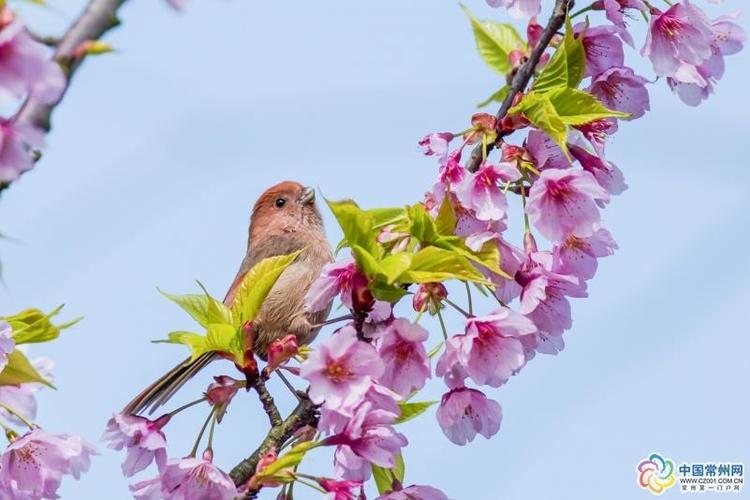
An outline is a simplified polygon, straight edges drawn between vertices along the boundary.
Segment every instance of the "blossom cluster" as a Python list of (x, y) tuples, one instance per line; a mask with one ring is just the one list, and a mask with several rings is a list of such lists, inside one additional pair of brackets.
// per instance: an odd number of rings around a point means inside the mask
[[(51, 434), (33, 422), (36, 418), (37, 408), (35, 393), (43, 387), (42, 383), (33, 381), (13, 383), (5, 379), (0, 386), (0, 425), (4, 430), (9, 443), (0, 456), (0, 497), (4, 499), (40, 500), (58, 498), (57, 493), (64, 475), (70, 475), (77, 479), (89, 469), (91, 456), (97, 454), (93, 446), (79, 436), (64, 434)], [(24, 365), (26, 361), (18, 362), (19, 357), (25, 356), (17, 348), (11, 324), (7, 321), (0, 319), (0, 374), (11, 365)], [(41, 356), (30, 364), (36, 375), (47, 381), (51, 379), (52, 360)], [(16, 431), (18, 427), (27, 428), (23, 435)], [(11, 366), (15, 370), (19, 366)]]
[[(304, 483), (334, 500), (365, 498), (365, 482), (374, 479), (381, 500), (444, 500), (448, 495), (431, 486), (404, 483), (403, 452), (409, 441), (398, 425), (425, 412), (434, 402), (436, 422), (447, 439), (458, 446), (499, 433), (504, 410), (489, 392), (504, 385), (539, 354), (555, 355), (565, 348), (564, 335), (573, 326), (571, 299), (588, 297), (588, 283), (596, 274), (600, 259), (612, 255), (618, 247), (601, 216), (613, 198), (628, 189), (622, 170), (606, 155), (609, 138), (626, 122), (643, 117), (650, 109), (649, 86), (655, 83), (626, 64), (626, 51), (636, 43), (628, 28), (639, 12), (649, 22), (642, 53), (650, 59), (656, 73), (688, 104), (696, 105), (709, 95), (724, 71), (724, 56), (739, 52), (746, 38), (733, 15), (711, 19), (689, 0), (673, 3), (664, 12), (641, 0), (597, 0), (567, 18), (565, 35), (555, 34), (549, 47), (538, 47), (545, 29), (536, 22), (541, 0), (486, 0), (492, 7), (505, 7), (513, 17), (530, 16), (524, 41), (513, 29), (496, 24), (482, 34), (484, 41), (503, 29), (509, 35), (495, 40), (498, 52), (486, 57), (495, 69), (506, 68), (508, 82), (538, 48), (543, 51), (528, 89), (503, 89), (498, 100), (513, 100), (506, 116), (475, 113), (466, 131), (429, 133), (419, 143), (423, 153), (437, 161), (437, 176), (421, 201), (405, 209), (362, 210), (352, 202), (329, 203), (346, 236), (340, 248), (351, 247), (351, 255), (326, 266), (305, 297), (306, 313), (320, 313), (339, 300), (348, 313), (333, 334), (312, 347), (298, 345), (294, 334), (275, 341), (268, 347), (266, 367), (259, 373), (254, 361), (241, 369), (246, 380), (218, 376), (201, 399), (153, 420), (137, 415), (114, 414), (102, 437), (113, 448), (127, 452), (121, 470), (129, 478), (153, 465), (158, 474), (130, 485), (134, 497), (143, 500), (212, 498), (226, 500), (263, 488), (282, 488), (278, 498), (291, 498), (292, 483)], [(305, 395), (320, 414), (315, 426), (304, 426), (277, 448), (262, 449), (252, 476), (245, 484), (237, 484), (214, 463), (213, 432), (239, 389), (275, 372), (297, 375), (310, 385)], [(191, 453), (180, 458), (168, 458), (165, 427), (177, 412), (198, 403), (210, 403), (211, 411)], [(323, 448), (332, 453), (332, 477), (311, 476), (299, 469), (305, 453)], [(434, 376), (442, 388), (440, 401), (413, 401)], [(437, 317), (443, 336), (436, 338), (419, 322), (425, 314)], [(461, 320), (459, 331), (447, 331), (443, 315), (455, 311)], [(444, 283), (451, 280), (464, 281), (467, 305), (462, 307), (462, 295)], [(472, 285), (489, 296), (484, 302), (472, 301)], [(510, 217), (523, 223), (523, 231), (512, 235)], [(204, 430), (210, 424), (208, 445), (198, 453)], [(468, 147), (481, 152), (481, 161), (473, 165)], [(476, 31), (487, 27), (470, 15)], [(411, 310), (398, 303), (410, 295)], [(546, 122), (534, 114), (542, 105)]]

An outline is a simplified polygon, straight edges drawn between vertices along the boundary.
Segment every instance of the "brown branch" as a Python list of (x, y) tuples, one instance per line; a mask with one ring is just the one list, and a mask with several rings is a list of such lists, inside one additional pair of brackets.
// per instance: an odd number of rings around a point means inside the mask
[(259, 398), (264, 409), (269, 418), (270, 425), (273, 427), (277, 427), (283, 424), (281, 416), (273, 398), (266, 386), (263, 378), (259, 374), (251, 384), (251, 388), (252, 386), (258, 394)]
[[(556, 0), (552, 13), (538, 43), (531, 53), (528, 59), (518, 70), (512, 79), (509, 91), (496, 114), (498, 126), (511, 108), (515, 97), (520, 92), (525, 90), (541, 58), (555, 35), (563, 26), (567, 12), (574, 6), (574, 0)], [(466, 165), (467, 170), (474, 173), (479, 167), (483, 160), (482, 144), (480, 142), (472, 151)], [(494, 142), (487, 144), (486, 149), (487, 153), (497, 146), (502, 137), (502, 133), (499, 133), (497, 138)]]
[[(272, 448), (278, 449), (291, 438), (296, 431), (307, 425), (317, 427), (319, 417), (316, 406), (308, 398), (303, 398), (291, 414), (279, 425), (272, 427), (258, 448), (248, 457), (234, 467), (229, 475), (238, 487), (245, 485), (255, 472), (258, 463), (263, 454)], [(252, 489), (246, 493), (246, 498), (253, 498), (257, 495), (258, 489)]]
[[(128, 0), (91, 0), (86, 8), (67, 30), (61, 39), (57, 41), (53, 59), (59, 63), (65, 74), (67, 81), (59, 100), (52, 104), (43, 103), (33, 96), (29, 96), (23, 104), (16, 116), (17, 121), (29, 123), (45, 131), (49, 131), (51, 127), (51, 114), (55, 107), (59, 104), (67, 90), (74, 75), (85, 57), (72, 57), (73, 52), (84, 42), (98, 40), (110, 30), (118, 25), (117, 10)], [(6, 188), (8, 183), (0, 183), (0, 191)]]

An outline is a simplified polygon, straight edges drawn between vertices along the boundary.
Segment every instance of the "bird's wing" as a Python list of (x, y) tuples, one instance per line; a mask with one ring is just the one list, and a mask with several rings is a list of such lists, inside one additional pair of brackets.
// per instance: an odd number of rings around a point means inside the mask
[(266, 238), (253, 246), (249, 247), (246, 255), (242, 262), (239, 270), (224, 299), (224, 304), (230, 308), (247, 272), (256, 264), (266, 258), (281, 255), (286, 255), (299, 250), (305, 246), (303, 241), (297, 236), (289, 234), (282, 234)]

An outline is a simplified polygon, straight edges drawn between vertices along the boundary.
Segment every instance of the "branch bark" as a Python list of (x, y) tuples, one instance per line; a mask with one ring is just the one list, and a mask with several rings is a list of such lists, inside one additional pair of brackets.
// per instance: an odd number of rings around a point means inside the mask
[[(86, 56), (72, 57), (73, 52), (84, 42), (98, 40), (114, 27), (118, 26), (117, 11), (127, 0), (91, 0), (81, 15), (71, 24), (57, 45), (53, 58), (61, 65), (67, 81), (60, 98), (56, 103), (52, 104), (43, 103), (31, 96), (26, 99), (16, 116), (16, 120), (28, 123), (47, 131), (51, 129), (51, 114), (55, 107), (60, 103), (68, 89), (72, 79)], [(0, 192), (7, 187), (9, 183), (0, 183)]]
[[(526, 88), (534, 72), (536, 67), (555, 34), (561, 29), (565, 21), (566, 14), (573, 8), (574, 0), (556, 0), (552, 13), (538, 43), (531, 53), (528, 59), (518, 70), (512, 79), (509, 91), (496, 114), (498, 126), (512, 106), (515, 96)], [(467, 171), (476, 172), (483, 161), (483, 152), (482, 145), (480, 142), (472, 151), (466, 165)], [(499, 133), (497, 139), (493, 142), (486, 145), (487, 154), (497, 146), (502, 138), (502, 133)]]
[[(238, 487), (243, 486), (254, 474), (258, 463), (263, 454), (272, 448), (279, 449), (298, 430), (307, 425), (317, 427), (319, 417), (316, 406), (307, 398), (301, 400), (291, 414), (280, 424), (272, 427), (261, 444), (249, 457), (242, 461), (233, 468), (229, 475)], [(249, 490), (244, 498), (255, 498), (259, 490)]]

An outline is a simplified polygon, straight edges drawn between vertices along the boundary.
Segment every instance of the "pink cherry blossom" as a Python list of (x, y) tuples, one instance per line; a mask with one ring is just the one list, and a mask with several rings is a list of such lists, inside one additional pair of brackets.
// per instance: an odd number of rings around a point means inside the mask
[[(35, 420), (37, 412), (37, 404), (34, 394), (38, 391), (46, 386), (40, 383), (25, 383), (18, 385), (8, 385), (0, 386), (0, 400), (20, 413), (28, 420)], [(52, 371), (54, 364), (50, 358), (44, 357), (38, 357), (32, 361), (32, 365), (42, 377), (49, 381), (52, 381)], [(23, 423), (17, 416), (10, 413), (6, 410), (0, 407), (0, 416), (5, 419), (19, 425), (23, 425)]]
[(324, 267), (320, 277), (312, 284), (305, 297), (305, 307), (310, 312), (316, 312), (326, 309), (338, 294), (342, 303), (349, 308), (366, 312), (370, 310), (373, 304), (373, 299), (368, 287), (368, 280), (357, 268), (352, 258), (348, 258), (338, 262), (329, 264)]
[(569, 167), (570, 163), (558, 145), (545, 133), (536, 129), (532, 129), (529, 133), (524, 145), (530, 157), (529, 159), (537, 170), (543, 170), (552, 168), (561, 169)]
[(541, 176), (534, 182), (530, 190), (526, 209), (530, 222), (547, 238), (556, 242), (562, 241), (569, 233), (584, 237), (592, 235), (594, 225), (601, 220), (595, 201), (609, 201), (609, 195), (597, 182), (593, 175), (586, 171), (574, 169), (549, 169), (541, 172)]
[(428, 156), (437, 156), (442, 161), (446, 159), (449, 149), (449, 143), (454, 137), (452, 133), (446, 132), (438, 133), (429, 134), (419, 141), (419, 145), (422, 149), (423, 153)]
[(585, 68), (584, 77), (595, 77), (610, 68), (623, 66), (624, 62), (624, 53), (622, 43), (618, 35), (622, 31), (618, 28), (613, 26), (597, 26), (587, 28), (585, 23), (581, 23), (574, 26), (574, 31), (579, 37), (582, 32), (582, 43), (584, 48), (585, 60)]
[(441, 163), (441, 166), (439, 170), (439, 181), (444, 185), (459, 183), (463, 180), (464, 176), (468, 173), (464, 167), (460, 164), (461, 156), (461, 150), (456, 150), (448, 155)]
[(607, 19), (615, 25), (622, 29), (621, 36), (629, 45), (633, 46), (632, 36), (627, 31), (626, 27), (625, 16), (630, 14), (625, 9), (636, 9), (645, 12), (648, 8), (642, 0), (604, 0), (599, 2), (595, 2), (594, 6), (600, 10), (603, 8), (606, 12)]
[(714, 86), (723, 75), (725, 70), (724, 56), (733, 54), (740, 51), (745, 40), (745, 34), (741, 27), (735, 22), (736, 16), (723, 16), (714, 20), (711, 25), (714, 30), (714, 37), (711, 42), (711, 55), (705, 62), (696, 66), (685, 63), (681, 64), (674, 76), (666, 78), (668, 85), (680, 98), (683, 102), (691, 106), (697, 106), (713, 92)]
[(434, 487), (423, 485), (412, 485), (405, 488), (389, 492), (376, 498), (376, 500), (448, 500), (448, 497), (441, 491)]
[(365, 341), (358, 341), (354, 327), (344, 327), (313, 351), (302, 365), (300, 375), (310, 383), (310, 398), (317, 404), (324, 404), (332, 409), (355, 405), (367, 391), (372, 383), (372, 379), (383, 375), (384, 364), (374, 347)]
[(611, 67), (593, 79), (589, 88), (589, 92), (598, 98), (604, 105), (613, 110), (631, 114), (628, 119), (635, 119), (644, 115), (646, 111), (650, 109), (649, 94), (645, 86), (648, 80), (635, 74), (631, 68), (625, 67)]
[(516, 274), (516, 279), (523, 287), (520, 299), (520, 312), (532, 320), (541, 335), (551, 334), (560, 335), (572, 326), (571, 313), (571, 308), (567, 297), (586, 297), (586, 285), (574, 275), (560, 274), (554, 266), (554, 259), (551, 252), (532, 252), (524, 265), (524, 269)]
[(499, 184), (517, 180), (522, 176), (514, 165), (505, 162), (497, 164), (486, 162), (477, 172), (467, 175), (457, 190), (457, 197), (462, 206), (473, 210), (477, 218), (481, 221), (499, 221), (504, 219), (507, 208), (507, 201)]
[(502, 410), (498, 402), (488, 399), (481, 391), (463, 387), (451, 390), (443, 395), (440, 405), (437, 411), (437, 420), (443, 432), (449, 440), (458, 445), (464, 445), (474, 439), (477, 433), (488, 439), (498, 432), (502, 418)]
[(206, 400), (213, 405), (228, 405), (240, 388), (245, 386), (245, 382), (224, 375), (214, 377), (214, 382), (209, 385), (205, 393)]
[(50, 52), (48, 48), (33, 39), (20, 21), (16, 20), (0, 29), (0, 100), (17, 99), (29, 94), (46, 103), (52, 103), (58, 100), (66, 82), (62, 69), (56, 62), (50, 59)]
[(161, 478), (159, 476), (141, 481), (130, 485), (129, 488), (135, 500), (161, 500), (166, 497), (162, 493)]
[(609, 137), (616, 132), (618, 128), (616, 119), (600, 119), (581, 125), (575, 127), (591, 145), (598, 155), (603, 159), (605, 155), (605, 149), (606, 143)]
[(625, 191), (628, 187), (621, 171), (614, 163), (590, 153), (581, 147), (569, 143), (569, 149), (571, 153), (580, 163), (584, 170), (592, 174), (599, 185), (611, 195), (618, 195)]
[(492, 7), (505, 7), (513, 17), (518, 18), (538, 15), (541, 9), (541, 0), (486, 0), (487, 4)]
[(326, 492), (323, 498), (326, 500), (355, 500), (357, 497), (353, 490), (362, 487), (362, 481), (357, 481), (337, 480), (325, 478), (321, 478), (316, 481)]
[(33, 167), (33, 161), (29, 149), (42, 147), (44, 143), (42, 131), (26, 123), (19, 123), (12, 119), (0, 118), (0, 181), (13, 181), (23, 172)]
[(575, 276), (581, 280), (591, 279), (595, 274), (598, 264), (598, 259), (607, 256), (612, 255), (617, 247), (616, 243), (609, 232), (604, 227), (599, 227), (590, 237), (580, 238), (570, 234), (564, 242), (554, 248), (553, 254), (556, 261), (556, 271), (561, 274)]
[(117, 413), (108, 422), (101, 440), (109, 442), (109, 447), (115, 450), (127, 449), (126, 459), (122, 464), (122, 472), (127, 478), (147, 468), (154, 460), (159, 470), (163, 469), (167, 459), (166, 444), (166, 438), (161, 429), (167, 424), (170, 419), (168, 415), (153, 421), (140, 416)]
[[(230, 477), (211, 462), (209, 452), (204, 458), (188, 457), (168, 461), (160, 476), (161, 496), (164, 500), (234, 500), (238, 494), (236, 487)], [(146, 488), (154, 488), (149, 483)]]
[(35, 428), (26, 434), (13, 440), (4, 451), (0, 460), (0, 491), (11, 491), (15, 498), (31, 498), (38, 499), (57, 498), (56, 492), (61, 483), (62, 476), (68, 474), (79, 480), (81, 474), (89, 469), (91, 455), (97, 455), (96, 450), (88, 443), (78, 436), (50, 434), (40, 428)]
[[(357, 456), (371, 463), (382, 467), (393, 468), (396, 464), (396, 457), (400, 452), (401, 448), (408, 444), (407, 439), (390, 425), (393, 421), (392, 414), (388, 411), (377, 409), (371, 402), (367, 401), (358, 406), (352, 417), (346, 425), (342, 433), (331, 436), (322, 442), (326, 445), (337, 445), (341, 447), (347, 447)], [(348, 479), (359, 479), (343, 475)]]
[(655, 8), (651, 8), (651, 18), (646, 41), (641, 53), (651, 60), (655, 73), (660, 76), (674, 76), (682, 63), (698, 66), (711, 56), (711, 49), (710, 44), (713, 38), (713, 31), (704, 12), (687, 0), (675, 4), (666, 11), (662, 12)]
[(15, 342), (12, 335), (12, 328), (6, 321), (0, 320), (0, 373), (7, 366), (8, 356), (15, 348)]
[(397, 318), (387, 328), (377, 344), (378, 353), (385, 364), (385, 369), (382, 375), (378, 378), (378, 382), (405, 398), (414, 391), (421, 389), (430, 375), (430, 361), (426, 353), (424, 342), (429, 336), (428, 332), (422, 327), (403, 318)]
[(365, 481), (370, 478), (372, 466), (368, 461), (354, 453), (350, 447), (345, 445), (338, 446), (334, 452), (334, 472), (339, 476), (347, 480)]
[(399, 407), (397, 401), (401, 400), (401, 396), (389, 389), (377, 383), (373, 383), (367, 391), (361, 401), (355, 407), (346, 407), (331, 409), (324, 406), (320, 408), (320, 418), (318, 429), (322, 432), (330, 435), (342, 433), (347, 424), (360, 405), (369, 403), (371, 408), (377, 409), (382, 420), (387, 423), (395, 422), (401, 412)]
[[(477, 384), (498, 387), (504, 384), (525, 362), (522, 345), (518, 339), (520, 336), (534, 333), (538, 330), (529, 319), (513, 310), (504, 307), (487, 316), (467, 320), (465, 334), (454, 336), (456, 340), (449, 343), (439, 362), (436, 373), (443, 376), (456, 377), (464, 373)], [(460, 364), (460, 371), (454, 371), (451, 362)]]

